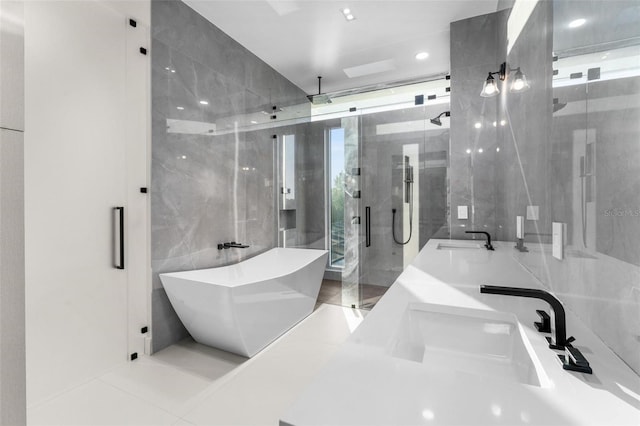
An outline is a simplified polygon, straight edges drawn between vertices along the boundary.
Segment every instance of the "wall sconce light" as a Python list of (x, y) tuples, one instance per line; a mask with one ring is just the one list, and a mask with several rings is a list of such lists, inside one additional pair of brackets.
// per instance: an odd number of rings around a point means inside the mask
[(507, 69), (507, 65), (504, 61), (500, 66), (499, 71), (493, 72), (489, 72), (487, 78), (484, 83), (480, 95), (483, 97), (492, 97), (498, 95), (500, 92), (496, 81), (493, 76), (498, 74), (499, 80), (504, 81), (511, 72), (515, 71), (509, 91), (512, 93), (517, 93), (525, 91), (530, 88), (525, 75), (521, 71), (520, 67), (513, 69)]
[(496, 81), (493, 76), (497, 74), (500, 80), (505, 80), (506, 76), (506, 61), (500, 65), (499, 71), (493, 72), (489, 72), (486, 80), (484, 83), (480, 96), (485, 97), (492, 97), (498, 95), (500, 92)]

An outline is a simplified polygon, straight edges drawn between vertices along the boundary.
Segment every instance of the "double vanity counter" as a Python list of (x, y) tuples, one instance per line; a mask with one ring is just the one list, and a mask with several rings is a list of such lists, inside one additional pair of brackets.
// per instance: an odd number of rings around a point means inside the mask
[(542, 289), (541, 283), (520, 265), (513, 255), (513, 243), (494, 242), (495, 251), (489, 251), (476, 241), (430, 240), (348, 340), (282, 417), (280, 425), (451, 425), (640, 425), (640, 377), (623, 362), (570, 311), (566, 311), (567, 337), (574, 336), (573, 346), (582, 353), (593, 370), (592, 374), (564, 370), (558, 355), (565, 351), (550, 349), (546, 338), (550, 333), (540, 333), (533, 325), (541, 319), (535, 310), (550, 312), (549, 304), (539, 299), (480, 293), (480, 285)]

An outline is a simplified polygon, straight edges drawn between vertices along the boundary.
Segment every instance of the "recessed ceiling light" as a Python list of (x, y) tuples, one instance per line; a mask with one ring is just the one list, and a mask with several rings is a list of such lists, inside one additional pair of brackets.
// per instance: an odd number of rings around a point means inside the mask
[(481, 148), (479, 148), (478, 151), (479, 153), (483, 153), (483, 149)]
[(208, 105), (209, 103), (209, 102), (205, 100), (202, 100), (198, 102), (202, 105)]
[(429, 53), (427, 52), (420, 52), (416, 54), (415, 57), (418, 60), (423, 60), (428, 58), (429, 57)]
[(471, 149), (467, 149), (466, 152), (467, 154), (471, 154), (472, 150), (471, 152)]
[(176, 107), (178, 110), (184, 110), (184, 107), (180, 106)]
[(479, 122), (476, 122), (474, 125), (474, 126), (476, 129), (480, 129), (482, 126), (483, 125)]
[(351, 21), (355, 20), (355, 16), (349, 8), (343, 8), (345, 9), (341, 9), (341, 12), (347, 21)]
[(571, 21), (569, 24), (569, 28), (576, 28), (581, 26), (585, 24), (586, 23), (586, 19), (582, 18)]

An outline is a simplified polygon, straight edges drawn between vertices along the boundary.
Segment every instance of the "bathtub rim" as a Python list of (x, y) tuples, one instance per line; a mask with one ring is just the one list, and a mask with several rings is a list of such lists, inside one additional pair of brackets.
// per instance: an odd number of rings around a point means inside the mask
[[(295, 273), (310, 264), (325, 256), (325, 264), (329, 251), (324, 249), (292, 248), (275, 247), (259, 253), (251, 257), (232, 264), (208, 268), (184, 270), (180, 271), (158, 273), (159, 277), (164, 288), (165, 284), (162, 280), (163, 277), (182, 280), (194, 283), (227, 287), (232, 288), (258, 284), (263, 281), (272, 280), (277, 278)], [(317, 255), (296, 265), (295, 268), (284, 270), (274, 270), (273, 273), (266, 275), (261, 275), (260, 279), (246, 280), (239, 282), (230, 282), (232, 279), (214, 281), (212, 276), (207, 279), (201, 276), (210, 271), (216, 271), (217, 274), (226, 273), (222, 270), (230, 271), (237, 269), (243, 264), (244, 267), (250, 267), (253, 259), (273, 251), (297, 251), (316, 252)]]

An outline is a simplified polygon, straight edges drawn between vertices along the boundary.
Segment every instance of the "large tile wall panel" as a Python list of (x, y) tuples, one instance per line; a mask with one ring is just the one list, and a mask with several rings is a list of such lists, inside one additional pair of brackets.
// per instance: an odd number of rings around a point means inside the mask
[[(508, 16), (508, 10), (475, 17), (451, 23), (451, 129), (450, 176), (451, 238), (468, 238), (464, 233), (469, 230), (487, 231), (494, 235), (498, 229), (496, 221), (496, 208), (498, 185), (496, 168), (500, 161), (500, 146), (498, 138), (500, 122), (503, 118), (499, 112), (499, 97), (484, 98), (479, 95), (488, 73), (498, 71), (505, 57), (506, 20)], [(467, 206), (469, 219), (458, 219), (457, 210), (458, 206)]]
[[(276, 137), (294, 132), (299, 147), (306, 144), (306, 125), (278, 127), (271, 116), (278, 114), (281, 108), (293, 105), (309, 105), (303, 92), (250, 52), (180, 1), (153, 1), (152, 6), (152, 134), (151, 235), (153, 280), (152, 315), (153, 350), (157, 351), (183, 338), (187, 333), (170, 305), (159, 278), (158, 273), (221, 266), (237, 262), (277, 246), (276, 167)], [(217, 243), (236, 241), (251, 245), (248, 249), (217, 250)], [(257, 114), (259, 123), (250, 123)]]

